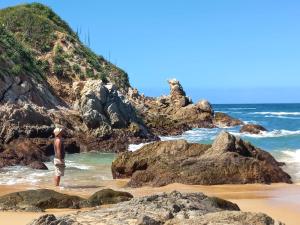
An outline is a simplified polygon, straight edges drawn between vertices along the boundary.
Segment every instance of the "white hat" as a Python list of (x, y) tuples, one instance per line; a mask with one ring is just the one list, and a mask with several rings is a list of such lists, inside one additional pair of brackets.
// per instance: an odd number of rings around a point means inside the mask
[(55, 136), (59, 135), (63, 130), (63, 129), (58, 127), (56, 128), (55, 128), (53, 132)]

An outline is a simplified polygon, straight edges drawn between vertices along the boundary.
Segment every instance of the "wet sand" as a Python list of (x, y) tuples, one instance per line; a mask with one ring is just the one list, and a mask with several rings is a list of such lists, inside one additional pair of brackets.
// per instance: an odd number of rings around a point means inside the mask
[[(229, 200), (238, 204), (242, 211), (257, 212), (263, 212), (276, 219), (286, 223), (288, 225), (300, 225), (300, 184), (291, 184), (293, 185), (283, 184), (261, 185), (260, 184), (238, 185), (217, 185), (213, 186), (193, 185), (173, 184), (162, 187), (155, 188), (151, 187), (145, 187), (133, 189), (125, 187), (127, 180), (119, 180), (117, 181), (108, 181), (100, 186), (75, 187), (77, 186), (63, 188), (63, 189), (44, 186), (21, 186), (23, 185), (7, 186), (4, 185), (0, 186), (0, 195), (2, 195), (13, 192), (39, 188), (49, 188), (64, 193), (78, 195), (82, 197), (87, 197), (96, 191), (104, 188), (114, 188), (112, 189), (131, 192), (135, 196), (139, 196), (150, 195), (156, 193), (169, 192), (175, 190), (183, 192), (202, 192), (207, 195), (220, 197)], [(9, 225), (24, 225), (44, 214), (48, 213), (52, 213), (56, 215), (62, 215), (76, 212), (79, 210), (61, 209), (51, 209), (43, 213), (21, 212), (0, 212), (0, 225), (7, 225), (9, 221)]]

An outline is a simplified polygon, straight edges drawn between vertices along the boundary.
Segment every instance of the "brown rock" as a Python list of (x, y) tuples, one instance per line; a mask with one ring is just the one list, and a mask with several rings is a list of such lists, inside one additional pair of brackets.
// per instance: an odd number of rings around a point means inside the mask
[(213, 122), (216, 126), (220, 127), (224, 127), (237, 126), (245, 124), (241, 121), (242, 120), (236, 119), (224, 113), (218, 112), (216, 112), (214, 117)]
[(202, 184), (206, 185), (219, 184), (234, 184), (257, 183), (271, 183), (282, 182), (291, 183), (291, 177), (280, 168), (281, 164), (274, 159), (269, 153), (253, 146), (247, 142), (226, 132), (222, 132), (216, 139), (212, 145), (200, 144), (192, 144), (182, 140), (158, 142), (149, 144), (134, 152), (128, 152), (120, 154), (112, 164), (112, 173), (114, 178), (131, 178), (128, 186), (137, 187), (145, 185), (160, 186), (176, 182), (187, 184)]
[(46, 170), (48, 170), (47, 166), (43, 163), (38, 161), (33, 161), (35, 162), (29, 163), (31, 164), (27, 165), (33, 169)]
[(254, 124), (245, 124), (247, 125), (243, 125), (240, 130), (241, 133), (259, 134), (260, 133), (263, 131), (267, 131), (267, 129), (260, 125)]

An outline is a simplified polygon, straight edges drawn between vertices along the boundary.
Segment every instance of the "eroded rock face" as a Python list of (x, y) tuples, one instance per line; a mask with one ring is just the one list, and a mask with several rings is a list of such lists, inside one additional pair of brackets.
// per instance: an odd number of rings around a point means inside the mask
[(0, 142), (6, 144), (10, 142), (15, 139), (23, 137), (26, 138), (49, 138), (52, 134), (54, 128), (54, 124), (47, 114), (46, 109), (39, 107), (34, 107), (28, 104), (15, 105), (7, 104), (9, 105), (4, 105), (0, 107), (0, 120), (1, 124), (0, 129)]
[[(115, 204), (121, 202), (130, 200), (133, 196), (130, 193), (124, 192), (115, 191), (111, 189), (104, 189), (97, 192), (87, 199), (84, 199), (80, 197), (60, 193), (52, 190), (46, 189), (38, 189), (36, 190), (31, 190), (13, 193), (2, 196), (0, 196), (0, 210), (28, 211), (43, 211), (46, 209), (71, 208), (78, 209), (82, 207), (91, 207), (98, 206), (106, 204)], [(37, 221), (43, 220), (44, 222), (48, 220), (52, 222), (51, 217), (42, 217), (44, 218)]]
[(245, 141), (226, 132), (222, 132), (216, 139), (212, 145), (198, 144), (189, 143), (183, 140), (158, 142), (149, 144), (134, 152), (128, 152), (120, 154), (112, 164), (112, 173), (114, 178), (131, 178), (128, 185), (132, 187), (137, 187), (145, 185), (160, 186), (176, 182), (187, 184), (203, 184), (207, 185), (218, 184), (234, 184), (257, 183), (269, 183), (282, 182), (291, 183), (291, 177), (280, 168), (281, 164), (274, 159), (269, 153), (257, 148)]
[(142, 121), (137, 117), (134, 109), (128, 101), (118, 92), (114, 86), (109, 84), (105, 85), (99, 80), (90, 80), (88, 81), (75, 82), (73, 85), (73, 88), (77, 97), (77, 101), (75, 103), (75, 108), (79, 110), (82, 114), (82, 118), (89, 128), (95, 129), (101, 126), (109, 126), (112, 128), (127, 128), (131, 123), (135, 123), (142, 127)]
[(168, 224), (183, 224), (187, 225), (200, 224), (209, 224), (213, 225), (228, 224), (238, 225), (243, 224), (270, 225), (283, 225), (281, 222), (275, 221), (267, 215), (260, 213), (247, 213), (239, 211), (239, 207), (235, 204), (222, 199), (212, 197), (208, 197), (201, 193), (189, 193), (185, 194), (176, 191), (171, 193), (148, 196), (137, 198), (111, 206), (112, 207), (77, 213), (55, 218), (55, 221), (52, 215), (43, 216), (29, 224), (39, 225), (38, 221), (52, 221), (43, 223), (43, 225), (58, 224), (80, 224), (84, 225), (95, 224), (104, 224), (111, 225), (122, 224), (126, 225), (139, 224), (155, 225)]
[(187, 105), (192, 103), (190, 99), (186, 96), (186, 94), (181, 85), (179, 81), (175, 79), (169, 79), (168, 82), (170, 86), (170, 98), (173, 103), (174, 103), (175, 107), (182, 107), (187, 106)]
[(4, 104), (5, 103), (15, 104), (28, 103), (30, 102), (39, 106), (51, 107), (55, 107), (59, 105), (64, 105), (63, 101), (58, 98), (49, 91), (50, 88), (45, 81), (38, 81), (38, 80), (29, 75), (22, 75), (16, 76), (9, 74), (5, 76), (0, 76), (0, 103)]
[(267, 129), (260, 125), (254, 124), (245, 124), (247, 125), (243, 125), (240, 130), (241, 133), (259, 134), (262, 132), (267, 131)]

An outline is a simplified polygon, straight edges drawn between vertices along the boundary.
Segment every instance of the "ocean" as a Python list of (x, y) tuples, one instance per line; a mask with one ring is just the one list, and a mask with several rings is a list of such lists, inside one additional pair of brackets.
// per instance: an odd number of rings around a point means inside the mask
[[(199, 143), (212, 143), (215, 138), (221, 130), (226, 130), (250, 142), (254, 145), (269, 152), (278, 160), (287, 163), (283, 168), (292, 176), (293, 181), (299, 183), (300, 181), (300, 104), (229, 104), (223, 105), (219, 104), (214, 106), (215, 111), (224, 112), (247, 123), (252, 123), (259, 124), (265, 127), (268, 131), (258, 135), (246, 134), (239, 133), (240, 127), (234, 127), (210, 129), (194, 129), (186, 132), (179, 136), (175, 136), (161, 137), (162, 140), (185, 139), (190, 142)], [(62, 180), (63, 187), (72, 188), (76, 183), (76, 187), (100, 185), (102, 181), (112, 180), (110, 165), (116, 154), (89, 152), (91, 153), (72, 154), (66, 156), (66, 175)], [(48, 171), (33, 170), (29, 168), (20, 166), (9, 167), (0, 169), (0, 185), (13, 185), (20, 184), (36, 186), (43, 185), (52, 184), (53, 176), (53, 166), (51, 162), (47, 162)], [(129, 150), (133, 151), (142, 146), (142, 144), (138, 145), (131, 145)]]

